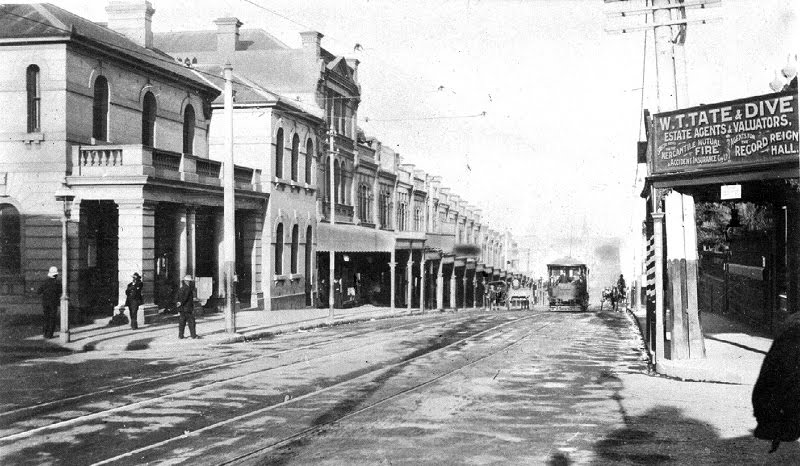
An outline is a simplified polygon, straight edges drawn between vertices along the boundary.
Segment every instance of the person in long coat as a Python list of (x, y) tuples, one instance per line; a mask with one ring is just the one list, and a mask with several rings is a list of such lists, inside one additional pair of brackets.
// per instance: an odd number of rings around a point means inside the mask
[(192, 275), (186, 274), (180, 286), (176, 292), (175, 299), (176, 304), (179, 315), (179, 338), (183, 340), (185, 327), (188, 325), (191, 338), (198, 338), (196, 331), (196, 321), (193, 313), (194, 307), (194, 288)]
[(59, 273), (57, 268), (54, 266), (49, 268), (48, 275), (48, 279), (39, 286), (37, 293), (41, 295), (44, 318), (43, 327), (43, 336), (48, 339), (54, 337), (55, 329), (58, 323), (60, 304), (60, 299), (62, 290), (60, 281), (58, 279)]
[(758, 424), (754, 432), (756, 438), (772, 441), (771, 453), (776, 450), (781, 442), (792, 442), (800, 438), (800, 312), (795, 312), (786, 320), (784, 329), (774, 341), (762, 364), (761, 370), (752, 394), (753, 410)]
[(127, 286), (126, 291), (126, 299), (125, 306), (128, 307), (130, 314), (130, 324), (132, 329), (138, 329), (137, 315), (139, 306), (143, 303), (142, 293), (143, 285), (141, 277), (138, 273), (133, 273), (132, 280)]

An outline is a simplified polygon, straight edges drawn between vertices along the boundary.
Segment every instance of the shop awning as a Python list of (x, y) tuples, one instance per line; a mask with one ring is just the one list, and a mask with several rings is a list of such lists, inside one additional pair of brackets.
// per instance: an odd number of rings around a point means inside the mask
[(391, 252), (395, 247), (395, 234), (391, 232), (347, 224), (334, 224), (320, 223), (318, 227), (317, 251), (354, 252)]

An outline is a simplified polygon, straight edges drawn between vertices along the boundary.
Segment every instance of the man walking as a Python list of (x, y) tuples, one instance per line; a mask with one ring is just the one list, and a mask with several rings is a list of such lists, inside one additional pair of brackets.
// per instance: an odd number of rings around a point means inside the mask
[(58, 319), (58, 314), (60, 305), (61, 285), (58, 279), (59, 273), (57, 268), (54, 266), (48, 270), (48, 279), (40, 285), (38, 292), (42, 297), (42, 302), (44, 318), (43, 327), (43, 335), (45, 339), (53, 338)]
[(190, 335), (193, 339), (199, 338), (196, 333), (196, 325), (195, 318), (193, 314), (194, 302), (194, 288), (192, 275), (186, 274), (179, 288), (176, 293), (175, 299), (179, 316), (179, 339), (183, 339), (185, 327), (188, 324)]

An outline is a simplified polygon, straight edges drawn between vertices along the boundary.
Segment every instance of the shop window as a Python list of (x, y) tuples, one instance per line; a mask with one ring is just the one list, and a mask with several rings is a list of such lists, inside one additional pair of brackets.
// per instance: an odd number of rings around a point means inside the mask
[(283, 224), (279, 223), (276, 229), (276, 232), (274, 246), (274, 271), (275, 275), (283, 275), (283, 257), (284, 237)]
[(7, 204), (0, 204), (0, 274), (18, 274), (20, 270), (21, 259), (20, 254), (21, 239), (20, 216), (16, 208)]
[(39, 132), (41, 128), (40, 113), (40, 68), (36, 65), (31, 65), (27, 68), (26, 79), (27, 101), (27, 132), (32, 133)]
[(284, 133), (282, 128), (279, 128), (277, 132), (276, 138), (275, 149), (275, 178), (283, 178), (283, 164), (284, 142)]
[(290, 272), (294, 274), (298, 273), (298, 264), (299, 242), (299, 229), (298, 225), (294, 225), (292, 229), (291, 242)]
[(183, 131), (183, 154), (193, 154), (193, 147), (195, 132), (195, 112), (192, 105), (187, 105), (184, 112)]
[(291, 159), (291, 181), (298, 181), (299, 159), (299, 145), (300, 141), (299, 137), (296, 133), (292, 138)]
[(108, 141), (108, 121), (109, 99), (109, 90), (108, 83), (105, 77), (99, 76), (95, 81), (94, 86), (93, 109), (93, 126), (92, 137), (98, 141)]
[(155, 139), (154, 140), (157, 105), (155, 97), (151, 92), (147, 92), (144, 97), (143, 101), (142, 120), (142, 145), (149, 147), (154, 147)]

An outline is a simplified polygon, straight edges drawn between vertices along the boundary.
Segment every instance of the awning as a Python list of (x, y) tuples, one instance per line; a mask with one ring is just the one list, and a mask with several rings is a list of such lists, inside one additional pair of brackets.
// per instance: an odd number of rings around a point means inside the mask
[(391, 252), (395, 247), (395, 233), (386, 231), (347, 224), (336, 224), (320, 223), (318, 226), (317, 251), (354, 252)]

